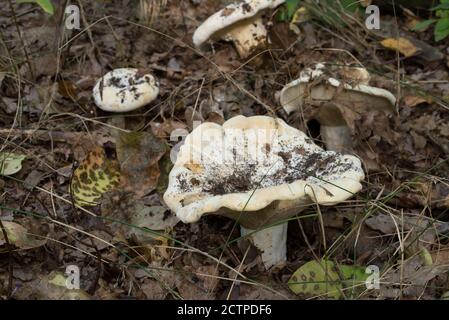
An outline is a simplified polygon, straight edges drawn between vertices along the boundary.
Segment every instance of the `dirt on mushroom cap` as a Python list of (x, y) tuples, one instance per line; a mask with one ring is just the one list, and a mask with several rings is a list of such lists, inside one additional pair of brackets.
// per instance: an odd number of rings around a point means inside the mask
[(96, 105), (100, 108), (106, 111), (117, 112), (125, 112), (133, 110), (148, 104), (156, 98), (159, 92), (159, 85), (156, 79), (150, 74), (143, 69), (129, 68), (118, 68), (109, 72), (99, 79), (93, 90), (93, 94)]
[[(294, 146), (284, 145), (279, 152), (271, 154), (258, 163), (249, 163), (245, 160), (239, 160), (238, 154), (230, 166), (223, 167), (222, 165), (216, 164), (207, 165), (203, 166), (204, 170), (202, 174), (191, 177), (184, 173), (180, 173), (178, 177), (181, 192), (187, 192), (192, 189), (201, 188), (201, 191), (213, 195), (220, 195), (237, 192), (245, 192), (260, 188), (269, 187), (293, 182), (297, 180), (305, 180), (318, 182), (322, 179), (328, 181), (332, 179), (332, 177), (351, 169), (356, 170), (352, 162), (342, 159), (340, 154), (332, 151), (322, 152), (310, 151), (299, 145)], [(269, 161), (270, 156), (275, 161)]]
[[(302, 180), (317, 185), (337, 180), (349, 172), (355, 172), (363, 175), (362, 170), (352, 156), (345, 156), (333, 151), (324, 151), (298, 130), (287, 133), (282, 130), (288, 130), (288, 125), (268, 117), (257, 117), (249, 118), (237, 117), (229, 121), (233, 123), (245, 122), (257, 124), (262, 127), (237, 128), (230, 124), (226, 126), (205, 126), (197, 130), (182, 149), (183, 156), (190, 155), (183, 165), (184, 169), (179, 171), (172, 179), (173, 187), (179, 193), (198, 192), (202, 194), (219, 195), (244, 192), (292, 183), (298, 180)], [(277, 125), (282, 126), (281, 130), (277, 129)]]

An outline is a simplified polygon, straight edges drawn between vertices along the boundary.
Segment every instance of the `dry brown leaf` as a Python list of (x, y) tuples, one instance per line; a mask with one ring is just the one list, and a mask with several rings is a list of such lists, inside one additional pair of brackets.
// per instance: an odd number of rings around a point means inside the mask
[(419, 191), (418, 195), (420, 202), (422, 205), (439, 208), (449, 208), (449, 183), (440, 182), (435, 184), (430, 182), (425, 183), (419, 183), (415, 184), (415, 190)]
[(272, 290), (269, 290), (261, 286), (250, 285), (242, 283), (244, 284), (240, 284), (240, 290), (238, 298), (240, 300), (284, 300), (289, 298), (294, 299), (294, 295), (289, 291), (282, 287), (278, 286)]
[(158, 281), (151, 279), (145, 279), (143, 284), (140, 287), (146, 298), (146, 299), (155, 300), (159, 300), (163, 299), (167, 296), (168, 292)]
[(449, 123), (444, 123), (446, 124), (442, 124), (439, 129), (440, 129), (441, 136), (442, 135), (448, 137), (449, 137)]
[(434, 243), (439, 233), (445, 232), (449, 230), (449, 223), (436, 220), (423, 216), (419, 215), (405, 214), (401, 216), (382, 214), (378, 214), (365, 220), (366, 225), (372, 229), (377, 230), (388, 235), (397, 235), (398, 230), (413, 233), (407, 238), (408, 245), (407, 246), (410, 251), (417, 251), (422, 247), (426, 247)]
[(82, 289), (68, 289), (66, 286), (66, 275), (61, 272), (53, 271), (47, 275), (39, 274), (36, 275), (36, 279), (32, 281), (24, 283), (15, 291), (14, 296), (15, 299), (26, 299), (49, 300), (88, 300), (92, 298)]
[(428, 103), (428, 104), (432, 103), (432, 99), (429, 97), (423, 97), (410, 95), (404, 97), (403, 100), (406, 106), (410, 107), (414, 107), (420, 104), (424, 103)]
[(434, 264), (437, 265), (448, 265), (449, 263), (449, 248), (443, 248), (441, 249), (430, 253)]
[(149, 132), (136, 132), (128, 133), (120, 132), (117, 141), (116, 147), (117, 157), (120, 164), (121, 177), (120, 181), (124, 190), (132, 192), (141, 197), (147, 194), (156, 188), (160, 174), (158, 162), (165, 153), (166, 149), (165, 144), (159, 139)]
[(71, 99), (75, 99), (77, 95), (77, 89), (74, 83), (70, 81), (66, 80), (61, 80), (59, 81), (58, 82), (58, 92), (65, 98)]
[[(17, 223), (9, 221), (2, 221), (3, 227), (5, 228), (9, 243), (19, 248), (24, 249), (30, 249), (42, 246), (46, 243), (46, 239), (42, 237), (37, 237), (29, 232), (26, 228)], [(6, 243), (3, 233), (0, 229), (0, 246)]]
[(430, 131), (435, 129), (438, 128), (437, 120), (436, 120), (434, 115), (430, 114), (426, 114), (416, 119), (411, 122), (412, 128), (416, 130), (418, 132), (425, 132), (426, 130)]
[(181, 122), (173, 120), (174, 119), (168, 119), (161, 123), (155, 122), (151, 122), (150, 125), (153, 133), (156, 137), (161, 138), (168, 138), (172, 132), (173, 131), (177, 129), (187, 129), (187, 125)]
[(214, 292), (219, 281), (218, 276), (219, 276), (218, 269), (216, 265), (206, 265), (198, 267), (196, 275), (203, 281), (203, 285), (205, 289), (209, 292)]
[(427, 142), (426, 138), (425, 138), (421, 135), (417, 134), (415, 131), (411, 131), (410, 133), (412, 137), (414, 142), (415, 148), (420, 149), (421, 149), (425, 147)]
[(421, 22), (421, 20), (414, 14), (412, 10), (408, 9), (403, 7), (402, 9), (406, 20), (405, 19), (405, 24), (407, 28), (407, 29), (412, 30), (417, 24)]
[(177, 282), (176, 286), (177, 286), (179, 292), (182, 298), (188, 300), (207, 300), (214, 299), (214, 295), (202, 286), (201, 283), (195, 283), (194, 279), (181, 278)]
[(386, 274), (382, 275), (380, 281), (382, 284), (380, 287), (380, 298), (398, 298), (402, 297), (415, 298), (420, 298), (426, 293), (428, 286), (430, 291), (432, 289), (428, 282), (434, 278), (447, 272), (449, 268), (449, 265), (432, 265), (428, 266), (424, 265), (421, 257), (418, 255), (402, 262), (402, 266), (388, 270)]
[(398, 51), (406, 57), (410, 57), (416, 55), (419, 50), (412, 42), (405, 38), (400, 37), (398, 38), (388, 38), (381, 41), (381, 45), (388, 49), (394, 50)]

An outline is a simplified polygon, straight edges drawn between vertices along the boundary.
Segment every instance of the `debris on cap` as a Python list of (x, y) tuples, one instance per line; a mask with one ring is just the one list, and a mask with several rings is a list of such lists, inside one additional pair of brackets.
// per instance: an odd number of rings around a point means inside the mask
[[(303, 103), (306, 96), (312, 99), (329, 101), (337, 99), (340, 96), (348, 97), (347, 92), (352, 93), (351, 98), (358, 101), (361, 99), (377, 98), (382, 102), (380, 107), (385, 107), (393, 110), (396, 103), (396, 97), (385, 89), (373, 87), (368, 85), (370, 78), (369, 74), (365, 68), (344, 66), (345, 67), (337, 67), (337, 74), (331, 76), (327, 73), (331, 70), (322, 63), (318, 63), (312, 68), (307, 68), (301, 72), (299, 78), (285, 85), (280, 94), (280, 102), (285, 111), (289, 113), (299, 109)], [(342, 86), (344, 90), (340, 92), (336, 89)], [(324, 81), (315, 81), (320, 79)], [(311, 89), (309, 93), (307, 89)]]
[[(324, 150), (318, 146), (302, 132), (286, 124), (283, 120), (264, 116), (245, 117), (237, 116), (227, 121), (221, 126), (214, 123), (204, 123), (198, 126), (187, 136), (169, 176), (169, 185), (164, 197), (166, 204), (175, 212), (182, 221), (189, 223), (198, 221), (203, 214), (216, 212), (223, 207), (235, 212), (235, 218), (243, 211), (255, 211), (263, 209), (275, 201), (298, 201), (302, 203), (313, 203), (315, 198), (318, 203), (333, 204), (345, 200), (361, 189), (360, 182), (364, 176), (360, 161), (357, 157)], [(245, 223), (245, 217), (241, 217), (239, 221)]]
[[(214, 123), (204, 123), (195, 128), (186, 138), (177, 156), (176, 161), (169, 175), (169, 184), (164, 196), (165, 202), (185, 224), (198, 221), (204, 214), (214, 214), (234, 218), (245, 229), (253, 230), (266, 227), (295, 215), (311, 204), (333, 205), (349, 198), (362, 189), (360, 182), (365, 177), (360, 161), (357, 157), (324, 150), (315, 144), (302, 132), (286, 124), (283, 120), (265, 116), (255, 116), (251, 117), (237, 116), (225, 122), (222, 126)], [(272, 250), (280, 250), (285, 253), (286, 226), (277, 229), (267, 230), (264, 235), (277, 238), (257, 242), (265, 253), (265, 265), (269, 266), (283, 259), (286, 254), (277, 254)]]
[(245, 58), (252, 54), (258, 48), (265, 47), (267, 40), (267, 31), (263, 22), (262, 16), (262, 12), (266, 9), (274, 8), (285, 2), (285, 0), (247, 0), (242, 2), (231, 4), (211, 16), (197, 28), (193, 36), (193, 42), (196, 47), (201, 48), (208, 40), (224, 40), (233, 42), (241, 58)]
[(150, 74), (139, 69), (133, 68), (120, 68), (110, 71), (98, 80), (93, 90), (94, 101), (99, 108), (105, 111), (114, 112), (126, 112), (134, 110), (144, 106), (156, 99), (159, 92), (159, 85), (156, 79)]

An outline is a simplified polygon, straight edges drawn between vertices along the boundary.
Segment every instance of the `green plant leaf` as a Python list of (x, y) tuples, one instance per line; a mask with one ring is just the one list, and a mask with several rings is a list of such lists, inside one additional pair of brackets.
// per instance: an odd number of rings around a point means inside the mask
[(422, 21), (416, 24), (412, 29), (412, 31), (422, 31), (426, 30), (429, 26), (437, 21), (436, 19), (431, 19), (423, 21)]
[(439, 41), (445, 39), (449, 34), (449, 17), (444, 18), (440, 19), (436, 22), (434, 33), (435, 41)]
[(357, 285), (363, 284), (369, 275), (365, 273), (365, 269), (359, 266), (338, 265), (332, 261), (327, 260), (323, 260), (317, 261), (310, 261), (305, 264), (295, 271), (288, 283), (290, 289), (296, 294), (301, 294), (309, 296), (325, 296), (329, 298), (338, 299), (343, 298), (342, 290), (349, 287), (357, 288)]
[(70, 191), (73, 196), (75, 203), (84, 206), (94, 206), (98, 204), (103, 194), (118, 186), (120, 181), (120, 168), (117, 160), (108, 158), (102, 147), (99, 147), (89, 153), (86, 158), (74, 172), (70, 187)]
[(345, 11), (349, 12), (350, 13), (354, 13), (362, 8), (360, 4), (359, 1), (349, 0), (340, 0), (341, 4)]
[(430, 9), (431, 11), (440, 10), (449, 10), (449, 3), (442, 3)]
[(429, 251), (425, 248), (423, 247), (420, 252), (420, 256), (422, 261), (424, 265), (425, 266), (429, 266), (433, 264), (433, 261), (432, 256)]
[(52, 2), (51, 4), (51, 0), (17, 0), (17, 3), (35, 3), (39, 5), (45, 12), (51, 15), (55, 14), (54, 13), (54, 8)]
[(4, 175), (5, 176), (14, 174), (20, 171), (22, 167), (22, 161), (27, 157), (24, 155), (7, 152), (3, 152), (1, 153), (0, 154), (0, 175)]
[(440, 18), (444, 18), (449, 17), (449, 1), (447, 0), (440, 0), (440, 5), (437, 6), (431, 9), (436, 11), (435, 15)]
[(301, 0), (286, 0), (286, 4), (288, 19), (289, 22), (298, 8)]
[(301, 1), (302, 0), (286, 0), (284, 6), (279, 11), (277, 15), (277, 21), (283, 22), (287, 21), (291, 21), (292, 18), (294, 14), (298, 8)]

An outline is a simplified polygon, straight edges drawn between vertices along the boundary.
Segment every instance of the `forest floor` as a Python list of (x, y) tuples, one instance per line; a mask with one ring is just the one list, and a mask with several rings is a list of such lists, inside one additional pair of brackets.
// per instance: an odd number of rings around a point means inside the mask
[[(320, 286), (294, 293), (288, 283), (296, 269), (315, 259), (326, 259), (347, 266), (377, 266), (380, 271), (380, 288), (372, 290), (354, 290), (342, 284), (340, 298), (439, 299), (449, 292), (449, 58), (448, 39), (435, 43), (431, 29), (421, 32), (411, 31), (411, 23), (428, 18), (428, 11), (401, 8), (381, 7), (381, 30), (368, 31), (359, 21), (343, 17), (346, 25), (328, 25), (318, 14), (297, 24), (296, 34), (286, 21), (277, 21), (275, 11), (266, 15), (272, 44), (269, 49), (247, 59), (240, 59), (232, 43), (218, 41), (201, 52), (193, 48), (192, 35), (200, 23), (232, 1), (150, 1), (152, 13), (142, 19), (139, 1), (74, 1), (81, 9), (81, 30), (69, 30), (63, 27), (62, 15), (63, 1), (55, 2), (56, 14), (50, 15), (34, 4), (17, 4), (13, 1), (0, 1), (0, 158), (13, 153), (17, 158), (10, 163), (22, 165), (17, 173), (0, 175), (0, 298), (27, 299), (51, 298), (136, 299), (278, 299), (325, 298), (327, 290)], [(288, 223), (287, 262), (266, 270), (255, 248), (249, 246), (232, 219), (213, 215), (203, 217), (195, 224), (180, 223), (162, 200), (171, 167), (170, 150), (178, 141), (169, 137), (175, 129), (192, 131), (193, 120), (221, 123), (237, 115), (265, 115), (282, 118), (290, 125), (305, 132), (320, 146), (319, 124), (308, 115), (295, 112), (288, 115), (279, 104), (278, 95), (283, 86), (297, 78), (302, 70), (319, 62), (334, 65), (363, 65), (371, 74), (370, 85), (388, 90), (397, 97), (396, 111), (388, 115), (369, 110), (344, 115), (353, 138), (354, 152), (362, 161), (365, 174), (362, 191), (349, 200), (331, 207), (309, 207)], [(160, 82), (160, 95), (149, 106), (124, 114), (109, 113), (96, 108), (91, 90), (98, 79), (111, 69), (132, 67), (149, 70)], [(88, 154), (114, 163), (124, 157), (133, 159), (126, 169), (131, 177), (103, 195), (98, 206), (84, 206), (75, 201), (69, 187), (80, 164), (89, 165)], [(383, 39), (398, 36), (413, 39), (414, 53), (391, 50), (380, 44)], [(63, 284), (67, 266), (77, 266), (80, 271), (80, 290), (69, 290)], [(119, 131), (146, 133), (150, 139), (131, 146), (117, 138)], [(135, 226), (135, 212), (151, 215), (155, 232), (144, 232)], [(162, 146), (166, 146), (163, 152), (151, 151)]]

